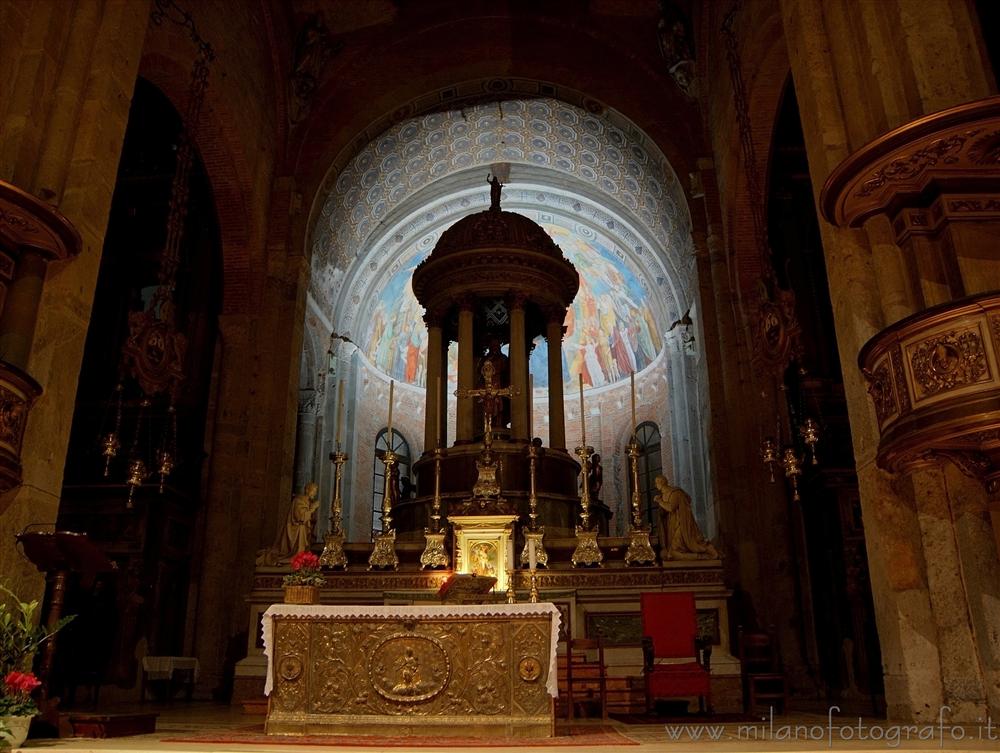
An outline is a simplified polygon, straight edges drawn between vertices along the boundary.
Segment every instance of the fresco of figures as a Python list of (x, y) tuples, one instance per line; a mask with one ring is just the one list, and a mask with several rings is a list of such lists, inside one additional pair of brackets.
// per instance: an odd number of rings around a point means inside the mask
[[(565, 319), (566, 332), (563, 345), (563, 371), (568, 389), (574, 387), (581, 373), (586, 388), (600, 387), (628, 378), (631, 371), (640, 372), (656, 358), (663, 344), (650, 307), (638, 279), (611, 250), (596, 240), (583, 238), (569, 229), (547, 223), (544, 227), (580, 273), (580, 289)], [(365, 340), (367, 358), (377, 368), (396, 380), (423, 387), (426, 365), (427, 330), (423, 322), (423, 310), (413, 294), (411, 284), (413, 270), (428, 254), (414, 256), (396, 272), (382, 290), (372, 311)], [(531, 368), (536, 388), (547, 387), (547, 350), (540, 342), (531, 354)], [(457, 350), (453, 347), (449, 351), (448, 380), (454, 383), (457, 372)]]

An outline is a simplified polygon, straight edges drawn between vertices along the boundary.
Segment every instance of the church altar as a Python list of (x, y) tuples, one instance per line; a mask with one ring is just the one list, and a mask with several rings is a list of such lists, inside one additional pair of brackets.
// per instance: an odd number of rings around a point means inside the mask
[(561, 617), (558, 609), (550, 603), (425, 606), (334, 606), (275, 604), (265, 611), (262, 622), (264, 653), (268, 659), (265, 692), (269, 699), (266, 727), (267, 734), (380, 733), (397, 735), (436, 734), (461, 726), (463, 733), (486, 737), (548, 737), (554, 733), (553, 697), (557, 695), (556, 648)]

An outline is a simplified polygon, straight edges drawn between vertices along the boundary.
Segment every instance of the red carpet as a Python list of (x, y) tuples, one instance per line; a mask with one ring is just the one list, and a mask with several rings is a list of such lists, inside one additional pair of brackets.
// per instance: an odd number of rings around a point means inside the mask
[(651, 713), (647, 714), (619, 714), (611, 713), (611, 718), (621, 723), (638, 725), (659, 724), (681, 725), (685, 724), (702, 725), (736, 723), (744, 723), (759, 724), (763, 721), (760, 715), (728, 713), (689, 715), (671, 715)]
[(557, 725), (556, 738), (499, 738), (416, 736), (335, 735), (307, 735), (303, 736), (269, 735), (263, 733), (263, 724), (226, 731), (178, 737), (162, 738), (160, 742), (201, 744), (304, 745), (336, 747), (463, 747), (480, 748), (495, 747), (565, 747), (623, 745), (639, 745), (637, 741), (632, 740), (612, 727), (584, 725)]

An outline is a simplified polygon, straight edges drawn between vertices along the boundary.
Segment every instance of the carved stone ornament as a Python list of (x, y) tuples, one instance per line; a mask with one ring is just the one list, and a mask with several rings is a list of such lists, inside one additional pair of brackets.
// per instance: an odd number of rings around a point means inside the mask
[(774, 286), (773, 294), (769, 294), (762, 284), (753, 323), (754, 341), (754, 356), (758, 369), (781, 376), (792, 361), (799, 359), (802, 355), (801, 330), (795, 311), (795, 297), (792, 291)]
[(886, 358), (872, 371), (864, 370), (864, 375), (868, 384), (867, 388), (874, 405), (878, 422), (880, 426), (889, 418), (898, 412), (895, 389), (892, 379), (890, 368), (891, 358)]
[(123, 347), (123, 356), (125, 364), (146, 395), (155, 395), (172, 392), (184, 380), (184, 361), (187, 343), (186, 337), (175, 329), (171, 308), (166, 306), (167, 311), (158, 316), (151, 308), (128, 313), (129, 335)]
[(992, 96), (925, 116), (895, 129), (871, 142), (850, 156), (833, 171), (822, 190), (819, 203), (824, 218), (838, 226), (860, 227), (869, 217), (882, 212), (892, 217), (903, 207), (915, 205), (931, 185), (946, 193), (966, 191), (973, 187), (981, 188), (985, 181), (996, 182), (996, 168), (1000, 147), (1000, 96)]
[[(859, 353), (859, 365), (866, 378), (881, 433), (877, 462), (883, 468), (894, 472), (931, 457), (987, 458), (987, 465), (1000, 463), (1000, 442), (995, 441), (1000, 431), (1000, 418), (992, 407), (1000, 402), (1000, 333), (995, 329), (1000, 318), (1000, 293), (989, 293), (963, 299), (929, 309), (899, 321), (869, 340)], [(984, 479), (993, 472), (986, 468), (972, 474)], [(961, 461), (961, 468), (978, 468), (981, 464)]]
[(21, 484), (21, 466), (20, 457), (24, 433), (30, 408), (42, 391), (40, 385), (24, 372), (0, 360), (0, 492), (6, 491)]
[(298, 33), (294, 51), (294, 59), (290, 81), (289, 119), (293, 124), (303, 122), (310, 110), (314, 94), (321, 82), (323, 74), (330, 60), (342, 50), (344, 43), (333, 40), (321, 13), (316, 12), (308, 16), (303, 23)]
[(978, 331), (957, 332), (953, 331), (923, 341), (912, 351), (911, 364), (914, 376), (921, 392), (917, 399), (989, 379), (989, 371), (981, 337)]

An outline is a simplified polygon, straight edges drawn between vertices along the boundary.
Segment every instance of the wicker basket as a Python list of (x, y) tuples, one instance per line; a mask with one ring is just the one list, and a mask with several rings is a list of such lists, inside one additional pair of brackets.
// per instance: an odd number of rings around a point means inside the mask
[(320, 586), (304, 585), (286, 585), (284, 588), (284, 602), (291, 604), (319, 604)]

